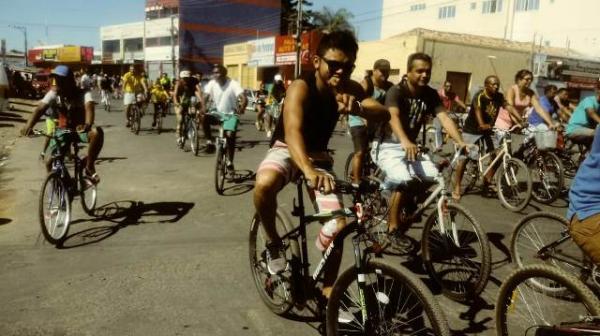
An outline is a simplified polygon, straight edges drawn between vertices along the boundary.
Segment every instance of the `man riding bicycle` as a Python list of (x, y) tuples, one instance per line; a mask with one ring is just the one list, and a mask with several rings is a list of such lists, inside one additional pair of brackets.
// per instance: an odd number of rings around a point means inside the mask
[(166, 112), (168, 101), (168, 94), (163, 87), (158, 81), (153, 87), (151, 91), (151, 100), (154, 106), (154, 110), (152, 127), (156, 127), (157, 121), (158, 113), (162, 113), (164, 115)]
[[(359, 46), (352, 32), (346, 31), (335, 31), (322, 37), (317, 49), (317, 54), (312, 57), (313, 64), (316, 70), (294, 81), (287, 90), (283, 113), (278, 122), (271, 141), (271, 148), (257, 170), (254, 197), (255, 208), (267, 236), (267, 269), (272, 274), (281, 274), (288, 266), (281, 238), (277, 232), (275, 222), (277, 203), (277, 194), (287, 183), (296, 179), (299, 173), (303, 173), (315, 195), (318, 212), (343, 208), (341, 195), (331, 193), (335, 188), (333, 175), (327, 170), (332, 168), (332, 158), (327, 152), (328, 144), (339, 118), (340, 114), (353, 114), (374, 121), (386, 121), (389, 117), (387, 110), (375, 100), (367, 97), (360, 84), (350, 79)], [(332, 262), (326, 265), (324, 282), (323, 295), (328, 298), (337, 274), (341, 255), (332, 256)], [(317, 245), (321, 250), (325, 250), (333, 238), (331, 235), (320, 234)], [(345, 224), (345, 218), (333, 219), (339, 231)]]
[(267, 114), (267, 118), (266, 137), (271, 139), (274, 123), (281, 113), (281, 105), (286, 94), (286, 89), (283, 82), (283, 77), (279, 74), (274, 75), (274, 82), (272, 86), (267, 99), (268, 103)]
[[(46, 111), (50, 107), (58, 113), (58, 124), (55, 132), (59, 137), (63, 129), (72, 129), (77, 131), (78, 141), (85, 143), (89, 142), (87, 158), (84, 160), (85, 164), (84, 174), (89, 177), (94, 183), (99, 183), (99, 177), (95, 169), (95, 161), (98, 157), (103, 145), (104, 137), (103, 130), (99, 127), (93, 127), (95, 116), (94, 103), (91, 92), (78, 88), (73, 73), (67, 66), (59, 65), (52, 71), (51, 76), (54, 84), (37, 106), (33, 112), (31, 117), (25, 126), (21, 131), (22, 136), (31, 134), (34, 126), (40, 118)], [(64, 143), (56, 143), (53, 139), (50, 144), (51, 147), (66, 145)], [(46, 162), (46, 167), (49, 172), (51, 168), (51, 155)]]
[[(228, 142), (227, 166), (230, 171), (234, 171), (233, 161), (235, 149), (237, 126), (239, 122), (239, 117), (235, 114), (243, 114), (247, 104), (247, 100), (241, 85), (236, 81), (227, 77), (227, 70), (222, 64), (215, 64), (212, 71), (213, 79), (209, 81), (204, 88), (204, 92), (212, 101), (217, 112), (223, 114), (223, 129)], [(208, 118), (203, 118), (203, 126), (204, 134), (208, 144), (212, 144), (212, 137), (210, 128), (211, 122)]]
[(587, 97), (581, 100), (574, 111), (570, 119), (566, 129), (567, 136), (574, 142), (583, 144), (589, 147), (594, 139), (594, 129), (600, 122), (600, 84), (597, 84), (595, 95)]
[(175, 107), (177, 124), (176, 129), (177, 145), (181, 146), (184, 140), (182, 132), (183, 126), (183, 115), (189, 112), (190, 107), (198, 103), (200, 107), (200, 111), (204, 111), (204, 102), (199, 82), (196, 78), (191, 76), (191, 71), (187, 70), (182, 70), (180, 73), (180, 77), (175, 86), (173, 93), (173, 100)]
[(128, 129), (131, 125), (131, 110), (132, 106), (136, 103), (136, 95), (142, 93), (147, 98), (148, 89), (143, 78), (139, 73), (138, 69), (133, 64), (129, 68), (129, 72), (123, 75), (122, 80), (123, 92), (124, 90), (123, 99), (123, 103), (125, 107), (125, 110), (127, 122), (126, 126)]

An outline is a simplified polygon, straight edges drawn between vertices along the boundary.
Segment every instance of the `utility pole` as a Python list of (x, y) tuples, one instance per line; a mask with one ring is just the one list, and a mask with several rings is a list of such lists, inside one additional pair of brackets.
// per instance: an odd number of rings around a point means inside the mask
[(24, 35), (24, 54), (25, 66), (28, 66), (27, 52), (28, 48), (27, 43), (27, 28), (24, 26), (22, 26), (10, 25), (10, 27), (21, 31)]
[(175, 55), (175, 49), (174, 38), (175, 32), (174, 23), (175, 15), (170, 15), (171, 21), (171, 53), (172, 73), (172, 78), (175, 79), (176, 77)]
[(296, 53), (295, 76), (296, 78), (300, 76), (301, 70), (301, 56), (302, 38), (301, 40), (302, 32), (302, 0), (297, 0), (297, 19), (296, 42)]

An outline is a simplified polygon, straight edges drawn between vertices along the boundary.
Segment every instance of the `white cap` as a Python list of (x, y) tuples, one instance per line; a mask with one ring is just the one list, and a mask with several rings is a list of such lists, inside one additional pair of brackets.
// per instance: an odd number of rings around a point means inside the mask
[(282, 81), (283, 79), (281, 75), (282, 74), (276, 74), (274, 77), (274, 81), (279, 82), (277, 81)]
[(188, 70), (184, 70), (180, 72), (179, 77), (182, 78), (187, 78), (191, 77), (191, 72)]

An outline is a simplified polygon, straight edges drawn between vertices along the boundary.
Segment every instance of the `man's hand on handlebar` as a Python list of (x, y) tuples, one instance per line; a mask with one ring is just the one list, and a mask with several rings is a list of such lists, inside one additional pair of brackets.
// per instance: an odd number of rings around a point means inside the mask
[(408, 161), (415, 161), (419, 150), (417, 145), (410, 141), (406, 141), (401, 143), (401, 144), (404, 149), (405, 150)]
[(335, 184), (334, 177), (330, 174), (324, 171), (314, 170), (316, 169), (311, 169), (304, 173), (305, 177), (308, 182), (308, 185), (312, 188), (324, 194), (328, 194), (335, 190)]
[(491, 128), (493, 127), (489, 124), (481, 124), (483, 125), (479, 125), (479, 130), (481, 131), (485, 131), (493, 129)]

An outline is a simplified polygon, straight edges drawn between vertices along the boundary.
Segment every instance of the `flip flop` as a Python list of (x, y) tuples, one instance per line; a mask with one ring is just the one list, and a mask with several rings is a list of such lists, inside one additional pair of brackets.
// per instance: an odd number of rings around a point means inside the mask
[(89, 172), (87, 168), (85, 169), (84, 170), (84, 175), (89, 178), (92, 182), (92, 183), (96, 185), (100, 182), (100, 178), (98, 174), (97, 173), (93, 173)]
[(458, 203), (461, 199), (461, 195), (459, 194), (454, 193), (456, 192), (452, 192), (451, 195), (452, 200)]

